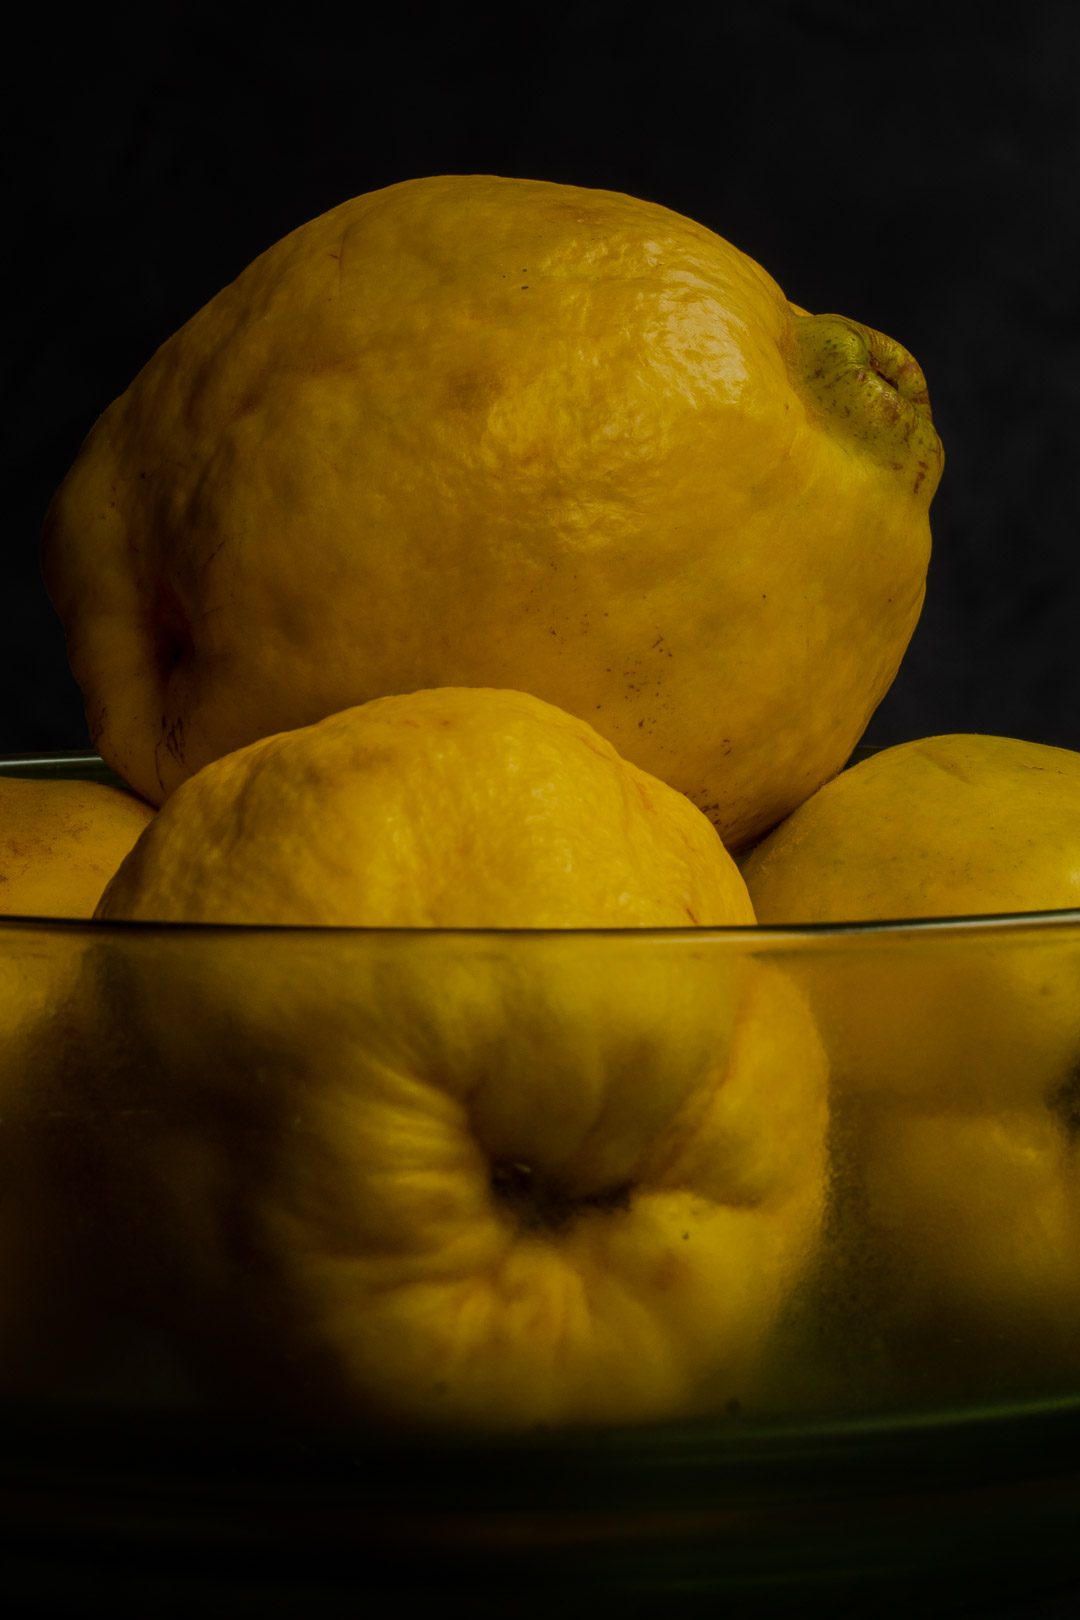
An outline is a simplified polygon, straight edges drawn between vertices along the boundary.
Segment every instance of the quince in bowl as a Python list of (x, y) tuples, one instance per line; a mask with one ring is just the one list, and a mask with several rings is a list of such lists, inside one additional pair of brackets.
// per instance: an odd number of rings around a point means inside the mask
[[(27, 1164), (63, 1120), (64, 1165), (47, 1227), (4, 1206), (9, 1247), (54, 1255), (75, 1238), (82, 1286), (37, 1323), (51, 1353), (34, 1356), (25, 1335), (3, 1364), (11, 1467), (24, 1478), (70, 1478), (74, 1460), (115, 1512), (92, 1557), (158, 1601), (183, 1561), (189, 1586), (231, 1570), (247, 1591), (445, 1593), (495, 1615), (511, 1581), (529, 1615), (569, 1592), (572, 1608), (686, 1590), (732, 1599), (827, 1591), (831, 1599), (888, 1602), (1065, 1581), (1080, 1493), (1080, 1313), (1075, 1078), (1080, 1042), (1080, 912), (1072, 910), (861, 923), (753, 923), (732, 870), (674, 807), (581, 726), (514, 697), (499, 710), (523, 791), (539, 737), (592, 754), (595, 826), (617, 799), (633, 833), (671, 855), (663, 889), (697, 917), (640, 919), (658, 901), (566, 836), (563, 856), (581, 907), (640, 906), (633, 922), (496, 928), (442, 914), (403, 927), (175, 916), (221, 860), (237, 893), (258, 874), (258, 830), (282, 796), (271, 740), (244, 754), (245, 839), (224, 850), (207, 833), (236, 754), (203, 781), (189, 845), (174, 844), (162, 811), (121, 866), (94, 920), (6, 920), (0, 929), (4, 962), (68, 962), (45, 1021), (5, 1047), (3, 1066), (31, 1099), (5, 1149)], [(87, 1514), (69, 1493), (54, 1526), (73, 1556), (53, 1585), (87, 1578)], [(463, 746), (469, 704), (429, 706), (434, 754)], [(367, 755), (389, 770), (402, 709), (376, 705)], [(339, 806), (323, 849), (344, 894), (349, 846)], [(164, 1509), (173, 1516), (176, 1558), (138, 1564)], [(437, 796), (423, 839), (457, 841), (453, 804)], [(9, 1271), (6, 1320), (29, 1320), (23, 1267)], [(310, 746), (353, 749), (358, 735), (338, 718)], [(286, 840), (293, 908), (303, 907), (304, 859)], [(57, 760), (42, 773), (103, 778), (101, 763)], [(988, 1021), (1030, 1032), (1023, 1045), (980, 1040)], [(9, 1538), (25, 1535), (30, 1494), (17, 1495)], [(172, 920), (139, 918), (169, 902)]]

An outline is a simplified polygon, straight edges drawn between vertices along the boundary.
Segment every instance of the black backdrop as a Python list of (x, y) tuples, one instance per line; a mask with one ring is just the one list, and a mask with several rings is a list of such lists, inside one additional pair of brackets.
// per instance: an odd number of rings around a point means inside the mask
[(37, 541), (43, 509), (97, 413), (123, 389), (153, 348), (273, 239), (345, 197), (416, 174), (481, 170), (617, 188), (654, 199), (697, 218), (760, 259), (797, 303), (850, 314), (901, 339), (923, 363), (948, 457), (933, 513), (935, 545), (927, 607), (904, 666), (867, 736), (878, 743), (945, 730), (991, 730), (1080, 748), (1078, 436), (1080, 428), (1080, 7), (1067, 0), (903, 8), (860, 0), (750, 0), (699, 8), (592, 3), (534, 8), (398, 4), (377, 23), (314, 4), (282, 11), (164, 0), (27, 16), (21, 53), (8, 55), (4, 118), (9, 169), (6, 485), (11, 509), (0, 548), (0, 753), (86, 745), (80, 700), (66, 669), (62, 639), (37, 574)]

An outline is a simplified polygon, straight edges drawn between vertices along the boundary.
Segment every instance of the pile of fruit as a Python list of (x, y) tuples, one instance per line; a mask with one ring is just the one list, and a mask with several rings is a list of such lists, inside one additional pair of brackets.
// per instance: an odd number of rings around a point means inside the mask
[[(1080, 755), (1005, 738), (915, 740), (843, 769), (897, 670), (922, 608), (941, 452), (920, 367), (900, 345), (855, 321), (794, 307), (762, 268), (710, 231), (651, 202), (549, 183), (453, 175), (408, 182), (346, 202), (269, 249), (168, 341), (94, 427), (47, 513), (42, 557), (97, 750), (127, 787), (0, 779), (0, 902), (9, 914), (94, 918), (36, 978), (16, 930), (0, 967), (5, 1122), (16, 1147), (3, 1216), (0, 1379), (31, 1381), (73, 1298), (107, 1362), (121, 1326), (163, 1346), (192, 1396), (384, 1421), (481, 1427), (633, 1421), (838, 1401), (926, 1393), (943, 1344), (992, 1345), (995, 1388), (1037, 1377), (1080, 1374), (1080, 1198), (1077, 1165), (1080, 956), (993, 938), (936, 956), (918, 931), (890, 956), (831, 932), (783, 936), (792, 926), (1056, 909), (1080, 905)], [(874, 1246), (889, 1254), (877, 1317), (855, 1275)]]

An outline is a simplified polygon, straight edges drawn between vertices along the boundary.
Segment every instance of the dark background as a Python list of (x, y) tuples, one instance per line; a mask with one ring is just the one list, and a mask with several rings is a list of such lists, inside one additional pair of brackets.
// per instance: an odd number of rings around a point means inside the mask
[[(1080, 203), (1080, 7), (1071, 0), (903, 7), (871, 0), (748, 0), (699, 8), (655, 0), (645, 14), (619, 3), (473, 8), (392, 3), (378, 22), (315, 4), (276, 10), (157, 0), (68, 11), (23, 8), (18, 49), (8, 48), (0, 104), (7, 172), (4, 485), (8, 507), (0, 537), (0, 754), (86, 746), (80, 699), (67, 673), (62, 637), (37, 575), (37, 539), (44, 508), (97, 414), (122, 390), (155, 347), (262, 249), (303, 220), (363, 190), (426, 173), (485, 171), (623, 189), (690, 214), (750, 252), (802, 306), (844, 312), (900, 338), (924, 365), (948, 464), (933, 511), (935, 545), (927, 607), (901, 674), (867, 733), (877, 743), (952, 729), (1006, 733), (1080, 748)], [(1029, 1613), (1075, 1615), (1076, 1595)]]
[(902, 340), (924, 365), (948, 461), (933, 513), (935, 544), (927, 607), (902, 672), (867, 734), (876, 743), (947, 730), (995, 731), (1080, 748), (1080, 498), (1080, 7), (1067, 0), (904, 8), (857, 0), (768, 0), (697, 8), (586, 3), (564, 8), (395, 6), (377, 22), (316, 5), (282, 11), (167, 1), (30, 17), (21, 53), (9, 53), (4, 99), (13, 239), (8, 251), (6, 488), (11, 508), (0, 548), (0, 754), (86, 745), (80, 700), (67, 672), (62, 638), (36, 573), (41, 514), (92, 422), (166, 336), (279, 235), (352, 194), (426, 172), (483, 171), (610, 187), (651, 198), (699, 219), (756, 257), (800, 305), (849, 314)]

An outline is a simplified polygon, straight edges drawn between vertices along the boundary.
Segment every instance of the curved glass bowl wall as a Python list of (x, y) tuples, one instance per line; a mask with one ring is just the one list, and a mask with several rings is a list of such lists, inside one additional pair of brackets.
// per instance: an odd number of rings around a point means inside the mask
[[(511, 1581), (520, 1613), (538, 1613), (575, 1591), (587, 1613), (599, 1599), (738, 1595), (746, 1613), (799, 1594), (871, 1593), (879, 1609), (923, 1593), (1034, 1588), (1068, 1573), (1080, 1499), (1080, 912), (824, 928), (542, 934), (167, 927), (0, 919), (0, 1395), (8, 1438), (9, 1554), (26, 1560), (46, 1490), (54, 1532), (68, 1537), (72, 1588), (94, 1575), (94, 1558), (128, 1566), (166, 1511), (180, 1547), (249, 1591), (259, 1586), (251, 1539), (274, 1550), (275, 1581), (296, 1592), (448, 1589), (494, 1615)], [(557, 1087), (575, 1086), (574, 1063), (627, 1065), (626, 1082), (712, 1054), (721, 1067), (754, 996), (779, 1070), (760, 1081), (762, 1152), (783, 1156), (790, 1066), (827, 1060), (829, 1117), (819, 1165), (820, 1213), (763, 1340), (757, 1374), (735, 1400), (642, 1423), (401, 1434), (329, 1401), (291, 1401), (280, 1362), (262, 1368), (253, 1346), (275, 1332), (274, 1306), (247, 1285), (270, 1239), (234, 1189), (264, 1187), (260, 1166), (283, 1161), (317, 1125), (281, 1100), (379, 1064), (389, 1020), (424, 1033), (428, 1062), (512, 1067), (518, 1037)], [(109, 776), (98, 760), (78, 756), (2, 762), (6, 774)], [(591, 1194), (590, 1218), (628, 1219), (637, 1189), (628, 1178)], [(493, 1155), (491, 1198), (520, 1197), (535, 1167)], [(91, 1553), (77, 1478), (115, 1511)], [(157, 1602), (156, 1573), (144, 1559), (140, 1597)], [(564, 1207), (542, 1238), (557, 1244), (569, 1218)], [(321, 1376), (296, 1352), (297, 1380)], [(48, 1577), (58, 1602), (67, 1592), (57, 1566)], [(194, 1282), (175, 1267), (186, 1243)]]

